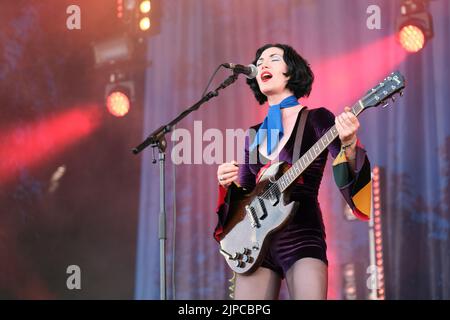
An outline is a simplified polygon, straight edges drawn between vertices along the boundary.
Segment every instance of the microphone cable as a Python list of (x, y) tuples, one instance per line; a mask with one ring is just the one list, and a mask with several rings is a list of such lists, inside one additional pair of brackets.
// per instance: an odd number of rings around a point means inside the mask
[(206, 87), (202, 94), (201, 98), (202, 98), (206, 95), (207, 91), (209, 88), (212, 82), (212, 81), (217, 73), (220, 69), (222, 66), (223, 68), (223, 64), (220, 65), (216, 68), (214, 72), (210, 78)]

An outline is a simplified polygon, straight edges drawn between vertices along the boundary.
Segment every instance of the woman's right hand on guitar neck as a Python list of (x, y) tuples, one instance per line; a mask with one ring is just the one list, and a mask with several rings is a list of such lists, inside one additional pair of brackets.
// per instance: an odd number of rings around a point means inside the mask
[(230, 186), (232, 182), (236, 181), (238, 178), (239, 167), (236, 161), (220, 164), (217, 171), (217, 178), (220, 185), (226, 188)]

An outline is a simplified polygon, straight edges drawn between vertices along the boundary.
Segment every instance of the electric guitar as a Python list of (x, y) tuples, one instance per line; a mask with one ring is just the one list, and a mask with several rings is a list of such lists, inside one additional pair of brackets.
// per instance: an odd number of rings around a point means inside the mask
[[(228, 216), (228, 221), (223, 228), (220, 241), (220, 252), (225, 258), (227, 263), (234, 272), (241, 274), (248, 274), (253, 272), (261, 263), (267, 250), (271, 235), (285, 226), (289, 221), (300, 204), (294, 201), (289, 202), (289, 190), (293, 183), (314, 160), (323, 152), (332, 141), (338, 137), (338, 132), (335, 126), (332, 126), (304, 155), (291, 166), (284, 162), (276, 162), (271, 164), (260, 176), (253, 191), (249, 193), (234, 185), (231, 187), (241, 189), (231, 194), (237, 194), (236, 198), (231, 198)], [(397, 93), (401, 95), (406, 83), (404, 77), (397, 71), (392, 73), (379, 84), (373, 88), (351, 108), (351, 112), (356, 116), (366, 109), (380, 106), (387, 107), (389, 97), (394, 101)]]

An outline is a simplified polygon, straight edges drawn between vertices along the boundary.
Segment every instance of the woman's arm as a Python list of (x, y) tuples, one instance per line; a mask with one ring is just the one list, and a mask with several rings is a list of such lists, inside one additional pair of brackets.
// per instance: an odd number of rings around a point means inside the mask
[[(356, 135), (356, 131), (359, 126), (359, 122), (352, 125), (345, 122), (353, 120), (343, 117), (335, 117), (333, 113), (324, 108), (320, 108), (315, 110), (314, 121), (316, 132), (318, 138), (322, 137), (334, 124), (339, 132), (339, 138), (332, 142), (328, 147), (328, 149), (334, 159), (333, 164), (333, 175), (336, 184), (344, 198), (351, 208), (356, 217), (366, 221), (370, 216), (371, 200), (371, 174), (370, 163), (367, 156), (366, 151)], [(348, 107), (344, 113), (348, 112)]]

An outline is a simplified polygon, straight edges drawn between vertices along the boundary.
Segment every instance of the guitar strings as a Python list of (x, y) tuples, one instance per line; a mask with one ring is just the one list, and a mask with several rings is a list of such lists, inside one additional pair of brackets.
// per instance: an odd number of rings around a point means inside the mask
[[(267, 189), (260, 197), (268, 199), (270, 199), (270, 195), (275, 193), (275, 195), (280, 197), (281, 193), (278, 182), (281, 178), (280, 178)], [(327, 133), (326, 133), (318, 140), (316, 142), (305, 154), (307, 154), (312, 148), (313, 150), (315, 146), (320, 139), (331, 131), (335, 126), (333, 126), (328, 129)], [(354, 109), (359, 105), (355, 104), (352, 108), (352, 111), (356, 111)], [(336, 138), (336, 136), (332, 141), (327, 143), (327, 147)], [(300, 174), (301, 174), (307, 167), (300, 172)], [(298, 161), (302, 160), (300, 158)], [(365, 98), (366, 97), (362, 98), (365, 99)]]
[[(278, 183), (279, 179), (269, 187), (261, 196), (263, 198), (269, 199), (269, 197), (275, 193), (276, 196), (280, 196), (281, 192)], [(379, 90), (377, 90), (373, 92), (368, 92), (360, 101), (365, 100), (370, 96)], [(355, 109), (360, 105), (358, 104), (354, 104), (351, 110), (356, 113)], [(327, 132), (324, 136), (334, 127), (333, 125)], [(327, 146), (332, 143), (330, 141)], [(314, 148), (314, 145), (313, 145), (310, 149)], [(305, 168), (301, 173), (305, 170), (307, 169)], [(380, 86), (378, 84), (377, 88)], [(306, 153), (310, 152), (308, 150)]]

